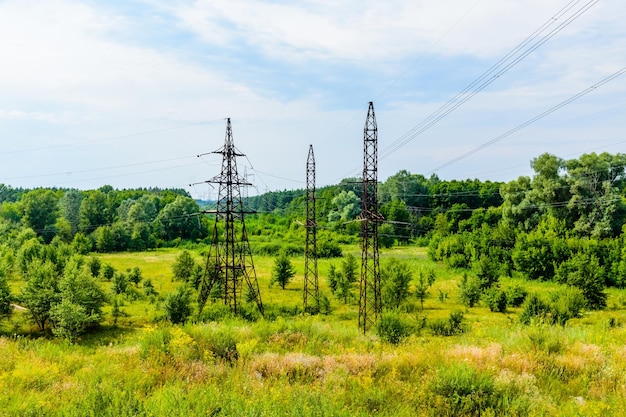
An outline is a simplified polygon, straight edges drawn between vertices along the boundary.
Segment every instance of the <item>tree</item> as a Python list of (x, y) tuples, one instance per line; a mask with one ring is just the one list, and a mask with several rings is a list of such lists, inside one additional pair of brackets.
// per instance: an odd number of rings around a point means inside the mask
[[(65, 301), (83, 308), (86, 316), (82, 326), (85, 328), (98, 324), (102, 318), (102, 308), (105, 302), (105, 294), (93, 277), (85, 264), (82, 256), (74, 255), (68, 261), (65, 267), (64, 273), (59, 282), (59, 288), (62, 301)], [(70, 309), (66, 302), (64, 309), (68, 310), (76, 311), (76, 309)]]
[(274, 265), (272, 270), (271, 283), (278, 283), (284, 291), (286, 285), (291, 281), (296, 272), (289, 258), (284, 251), (275, 258)]
[(10, 316), (12, 312), (12, 297), (9, 285), (8, 284), (6, 271), (4, 265), (0, 264), (0, 318)]
[(176, 238), (189, 239), (201, 238), (205, 234), (206, 230), (197, 215), (200, 210), (198, 205), (194, 200), (189, 197), (178, 196), (173, 202), (166, 205), (157, 216), (155, 223), (160, 236), (164, 239), (168, 240), (172, 240)]
[(352, 254), (348, 253), (343, 259), (341, 263), (341, 270), (337, 270), (334, 265), (331, 264), (328, 277), (331, 290), (336, 297), (342, 300), (346, 305), (353, 295), (352, 291), (357, 278), (356, 274), (357, 268), (356, 258)]
[(606, 307), (607, 295), (605, 291), (605, 285), (603, 277), (603, 268), (599, 266), (599, 261), (597, 257), (589, 253), (579, 252), (567, 261), (561, 264), (557, 270), (557, 278), (571, 286), (577, 288), (581, 291), (586, 303), (587, 307), (594, 310), (602, 309)]
[(50, 261), (42, 261), (36, 258), (29, 266), (27, 272), (27, 281), (20, 298), (25, 307), (28, 309), (32, 319), (40, 330), (44, 330), (49, 322), (50, 318), (50, 311), (53, 305), (59, 302), (60, 296), (58, 289), (58, 279), (54, 264)]
[(381, 294), (383, 307), (387, 309), (394, 309), (399, 307), (407, 298), (409, 294), (409, 284), (412, 278), (412, 273), (407, 262), (392, 258), (382, 266), (380, 274), (381, 276)]
[(79, 210), (79, 230), (85, 233), (89, 234), (99, 227), (108, 224), (109, 215), (108, 210), (107, 197), (105, 193), (100, 190), (96, 190), (89, 193), (86, 198), (83, 199)]
[(193, 275), (196, 264), (192, 256), (187, 250), (183, 250), (176, 258), (172, 268), (174, 279), (186, 282), (189, 282)]
[(329, 221), (334, 222), (343, 221), (343, 222), (355, 220), (361, 209), (361, 202), (358, 196), (352, 191), (343, 191), (333, 198), (332, 203), (335, 209), (329, 213), (328, 218)]
[(63, 338), (73, 343), (79, 335), (83, 332), (88, 322), (91, 321), (90, 316), (86, 313), (85, 308), (68, 300), (64, 300), (53, 306), (50, 311), (50, 316), (53, 323), (52, 332), (57, 337)]
[(83, 197), (81, 190), (72, 189), (65, 192), (63, 196), (59, 200), (58, 204), (60, 217), (67, 222), (68, 228), (68, 232), (66, 242), (72, 239), (79, 229), (80, 217), (80, 209)]
[(39, 188), (31, 191), (25, 194), (20, 201), (22, 207), (23, 215), (22, 220), (25, 226), (32, 228), (37, 234), (43, 236), (46, 241), (50, 242), (54, 236), (55, 225), (57, 218), (57, 208), (58, 198), (52, 190)]
[(420, 269), (418, 276), (418, 280), (415, 286), (415, 295), (420, 301), (421, 310), (423, 310), (425, 297), (428, 295), (428, 290), (433, 284), (436, 278), (435, 273), (433, 269), (429, 269), (425, 272)]
[(164, 303), (164, 307), (166, 318), (174, 324), (181, 324), (185, 322), (192, 313), (191, 300), (191, 294), (185, 283), (177, 288), (175, 292), (168, 294)]

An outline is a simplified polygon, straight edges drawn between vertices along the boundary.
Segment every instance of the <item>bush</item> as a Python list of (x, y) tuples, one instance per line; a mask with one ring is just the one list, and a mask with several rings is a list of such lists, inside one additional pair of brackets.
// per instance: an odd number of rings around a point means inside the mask
[(514, 307), (518, 307), (522, 305), (528, 294), (528, 292), (523, 286), (519, 284), (515, 284), (506, 290), (506, 295), (509, 306)]
[(63, 338), (73, 343), (76, 339), (93, 320), (86, 312), (83, 306), (73, 303), (65, 299), (62, 302), (52, 307), (50, 311), (50, 317), (53, 324), (52, 330), (53, 334), (57, 337)]
[(507, 296), (505, 292), (498, 288), (489, 288), (484, 294), (483, 299), (485, 303), (490, 309), (490, 311), (495, 312), (505, 313), (507, 308)]
[(195, 262), (192, 256), (187, 250), (183, 250), (176, 258), (174, 263), (172, 266), (172, 271), (174, 279), (188, 283), (193, 274), (195, 266)]
[(165, 300), (164, 307), (166, 318), (174, 324), (182, 324), (192, 315), (191, 298), (190, 290), (184, 285), (180, 285), (176, 291), (168, 295)]
[(545, 321), (549, 316), (551, 309), (549, 305), (535, 294), (531, 294), (522, 305), (522, 311), (519, 318), (521, 323), (526, 325), (530, 325), (534, 321), (538, 320), (541, 322)]
[(580, 317), (581, 311), (586, 306), (586, 301), (582, 292), (578, 289), (570, 287), (551, 293), (549, 301), (544, 301), (535, 295), (531, 295), (524, 304), (522, 312), (520, 315), (520, 323), (527, 325), (537, 322), (555, 325), (553, 324), (565, 325), (570, 319)]
[(400, 343), (403, 339), (409, 335), (408, 325), (401, 319), (397, 313), (385, 313), (376, 324), (375, 327), (377, 335), (382, 339), (392, 344), (396, 345)]
[(434, 335), (439, 336), (451, 336), (463, 333), (468, 329), (464, 322), (464, 317), (463, 312), (457, 311), (450, 314), (449, 318), (446, 320), (440, 319), (431, 321), (429, 326)]
[(473, 307), (477, 304), (480, 299), (482, 291), (482, 281), (478, 278), (473, 276), (469, 278), (467, 274), (464, 274), (460, 285), (459, 291), (459, 299), (462, 304), (468, 307)]
[(436, 405), (437, 415), (454, 416), (508, 415), (527, 415), (530, 407), (528, 401), (520, 399), (520, 393), (510, 391), (510, 387), (505, 390), (498, 387), (492, 375), (479, 371), (465, 364), (456, 364), (439, 370), (429, 389), (434, 397), (433, 401)]

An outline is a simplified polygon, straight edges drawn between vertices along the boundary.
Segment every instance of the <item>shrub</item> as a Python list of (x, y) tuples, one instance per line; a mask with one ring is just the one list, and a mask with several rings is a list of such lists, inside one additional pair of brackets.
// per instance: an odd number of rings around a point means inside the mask
[(275, 258), (273, 267), (272, 272), (270, 284), (278, 283), (284, 291), (286, 286), (291, 280), (295, 274), (295, 269), (292, 264), (288, 256), (284, 251), (280, 255)]
[(479, 278), (472, 276), (470, 277), (466, 274), (464, 274), (459, 288), (459, 299), (462, 304), (468, 307), (473, 307), (477, 304), (480, 299), (482, 291), (481, 282)]
[(518, 307), (522, 305), (528, 294), (528, 292), (522, 285), (518, 284), (514, 284), (513, 286), (509, 287), (506, 291), (506, 295), (509, 306), (514, 307)]
[(522, 305), (522, 311), (519, 318), (521, 323), (527, 325), (536, 320), (543, 322), (549, 315), (551, 309), (549, 305), (535, 294), (531, 294)]
[(446, 320), (440, 319), (431, 321), (429, 326), (434, 335), (439, 336), (451, 336), (463, 333), (468, 329), (464, 322), (465, 321), (463, 313), (459, 311), (457, 311), (450, 314), (449, 318)]
[(76, 339), (93, 320), (86, 312), (84, 307), (65, 299), (50, 309), (50, 318), (53, 323), (52, 332), (57, 337), (63, 338), (73, 343)]
[(93, 256), (89, 258), (88, 266), (92, 276), (94, 277), (98, 277), (100, 273), (102, 266), (101, 260), (97, 256)]
[(507, 308), (507, 296), (505, 292), (498, 288), (493, 287), (487, 290), (483, 295), (483, 299), (485, 303), (490, 309), (490, 311), (495, 312), (505, 313)]
[(390, 312), (383, 315), (380, 320), (376, 323), (375, 327), (377, 335), (382, 339), (392, 344), (396, 345), (400, 343), (403, 339), (409, 335), (408, 325), (403, 321), (397, 313)]
[[(409, 284), (412, 279), (412, 272), (408, 264), (404, 261), (392, 258), (381, 267), (381, 295), (383, 307), (387, 309), (396, 309), (409, 297)], [(420, 282), (423, 283), (425, 278), (420, 270)], [(430, 284), (430, 277), (428, 281)], [(434, 274), (433, 279), (434, 282)]]
[(166, 318), (174, 324), (182, 324), (192, 315), (191, 298), (190, 290), (184, 285), (180, 285), (176, 291), (168, 295), (165, 300), (164, 307)]
[(175, 262), (172, 266), (172, 272), (175, 280), (179, 280), (184, 282), (188, 282), (192, 276), (194, 271), (195, 263), (194, 259), (191, 255), (187, 250), (183, 250), (176, 258)]
[(510, 387), (506, 390), (498, 387), (492, 375), (479, 371), (465, 364), (452, 364), (454, 365), (439, 370), (436, 377), (430, 386), (429, 392), (435, 397), (433, 401), (436, 405), (437, 415), (454, 416), (508, 415), (527, 415), (531, 404), (526, 400), (520, 399), (520, 393), (510, 391)]

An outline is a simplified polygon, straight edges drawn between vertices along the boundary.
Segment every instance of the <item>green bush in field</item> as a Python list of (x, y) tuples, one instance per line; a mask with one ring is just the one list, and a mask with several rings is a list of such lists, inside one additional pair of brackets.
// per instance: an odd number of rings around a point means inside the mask
[(375, 324), (375, 329), (378, 336), (389, 343), (396, 345), (409, 335), (409, 329), (407, 325), (396, 312), (389, 312), (384, 314)]
[(380, 273), (381, 279), (381, 296), (383, 308), (389, 310), (396, 309), (409, 297), (409, 283), (411, 282), (413, 275), (407, 262), (395, 258), (391, 258), (382, 265)]
[(96, 256), (92, 256), (89, 258), (88, 265), (89, 269), (93, 277), (98, 277), (100, 274), (102, 267), (102, 263), (100, 259)]
[(528, 294), (528, 292), (521, 284), (515, 284), (505, 290), (509, 307), (518, 307), (522, 305)]
[(53, 306), (50, 311), (50, 318), (53, 323), (52, 330), (53, 334), (57, 337), (63, 338), (73, 343), (79, 335), (83, 332), (88, 325), (96, 319), (88, 314), (83, 306), (65, 299)]
[(520, 315), (520, 323), (527, 325), (537, 322), (540, 323), (565, 325), (570, 319), (580, 317), (581, 311), (586, 305), (586, 301), (581, 291), (571, 287), (558, 290), (550, 295), (550, 299), (547, 301), (534, 294), (528, 297), (522, 306), (522, 311)]
[(459, 299), (462, 304), (470, 308), (475, 306), (479, 301), (481, 297), (483, 289), (482, 286), (482, 281), (480, 278), (473, 276), (469, 276), (464, 272), (461, 282), (459, 286)]
[(281, 252), (275, 259), (271, 277), (270, 284), (278, 283), (284, 291), (286, 286), (291, 280), (295, 275), (295, 269), (292, 264), (286, 252)]
[(447, 320), (441, 319), (431, 320), (428, 326), (432, 330), (433, 335), (440, 336), (452, 336), (460, 334), (465, 332), (467, 328), (466, 324), (464, 323), (465, 319), (463, 313), (459, 311), (454, 311), (456, 312), (452, 312)]
[(171, 293), (166, 297), (163, 308), (164, 308), (166, 318), (171, 322), (175, 324), (181, 324), (187, 321), (187, 319), (192, 315), (191, 297), (191, 293), (186, 285), (182, 285), (177, 288), (175, 292)]
[(483, 295), (483, 299), (486, 305), (489, 307), (490, 311), (495, 312), (506, 313), (508, 301), (506, 292), (498, 288), (494, 287), (486, 290)]
[(8, 284), (5, 270), (3, 265), (0, 265), (0, 318), (9, 316), (12, 311), (12, 297), (9, 285)]
[(176, 258), (175, 262), (172, 266), (172, 271), (174, 279), (185, 282), (189, 282), (193, 275), (195, 266), (196, 265), (194, 260), (190, 253), (186, 250), (183, 250)]
[(527, 400), (514, 391), (504, 390), (497, 385), (492, 375), (483, 371), (479, 371), (465, 364), (454, 364), (449, 367), (438, 370), (436, 378), (430, 383), (430, 392), (433, 397), (432, 401), (437, 404), (437, 415), (448, 416), (471, 416), (492, 415), (496, 416), (513, 415), (518, 416), (527, 415), (530, 405)]

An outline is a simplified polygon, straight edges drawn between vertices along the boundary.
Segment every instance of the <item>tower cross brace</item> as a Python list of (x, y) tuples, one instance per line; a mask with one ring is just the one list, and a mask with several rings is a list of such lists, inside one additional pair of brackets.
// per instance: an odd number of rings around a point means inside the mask
[[(241, 191), (241, 187), (250, 186), (247, 180), (238, 174), (236, 158), (244, 155), (235, 149), (230, 118), (228, 118), (224, 146), (213, 153), (222, 154), (222, 165), (221, 174), (206, 182), (218, 184), (219, 192), (215, 213), (215, 223), (204, 275), (200, 285), (199, 298), (199, 306), (201, 311), (209, 297), (215, 294), (215, 298), (222, 298), (223, 302), (230, 307), (234, 314), (238, 314), (242, 301), (254, 301), (257, 305), (260, 312), (264, 313), (262, 302), (250, 247), (245, 225), (244, 214), (249, 213), (244, 210)], [(242, 300), (244, 283), (247, 288), (246, 300)], [(219, 232), (222, 224), (223, 234)]]
[(382, 312), (379, 253), (378, 224), (382, 221), (382, 217), (378, 212), (377, 186), (378, 142), (378, 132), (373, 103), (370, 101), (364, 129), (364, 159), (362, 183), (362, 209), (360, 217), (361, 225), (361, 247), (362, 253), (359, 306), (359, 328), (366, 332), (380, 317)]
[(309, 149), (306, 167), (306, 222), (305, 263), (304, 284), (303, 299), (304, 311), (319, 311), (319, 293), (318, 278), (316, 228), (317, 230), (316, 212), (316, 190), (315, 177), (316, 173), (314, 153), (312, 144)]

